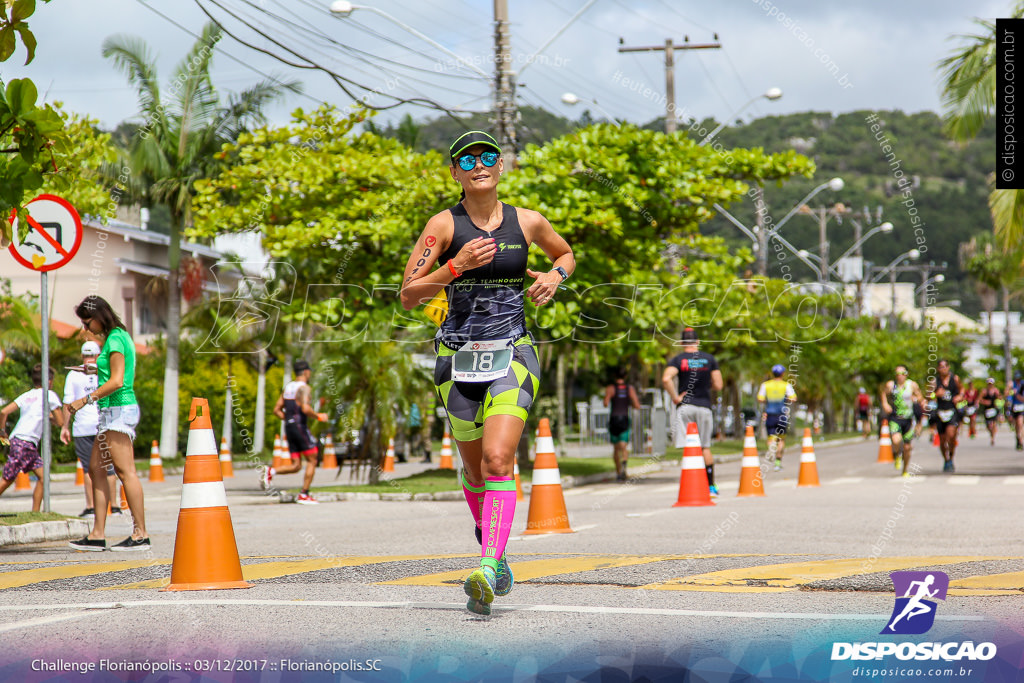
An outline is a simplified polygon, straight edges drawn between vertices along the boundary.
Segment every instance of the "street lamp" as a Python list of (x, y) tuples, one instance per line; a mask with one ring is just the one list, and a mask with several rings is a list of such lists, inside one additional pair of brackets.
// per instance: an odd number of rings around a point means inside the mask
[(915, 248), (908, 251), (900, 255), (885, 267), (880, 269), (876, 276), (872, 279), (872, 283), (877, 283), (887, 272), (890, 277), (891, 302), (890, 319), (890, 329), (895, 328), (896, 322), (896, 297), (895, 282), (897, 273), (896, 269), (901, 262), (908, 259), (914, 260), (920, 258), (920, 251)]
[(927, 276), (928, 270), (922, 270), (922, 284), (914, 292), (920, 294), (921, 302), (921, 328), (924, 329), (926, 322), (927, 298), (927, 293), (929, 285), (943, 283), (946, 277), (941, 273), (929, 278)]
[(839, 257), (838, 261), (848, 257), (852, 253), (866, 242), (870, 237), (879, 232), (885, 233), (887, 234), (892, 232), (894, 228), (893, 224), (890, 222), (885, 222), (868, 231), (864, 236), (859, 239), (847, 250)]
[(870, 237), (880, 232), (887, 234), (892, 232), (894, 228), (893, 224), (887, 221), (871, 229), (864, 236), (859, 236), (861, 225), (859, 221), (852, 219), (855, 230), (855, 243), (834, 262), (838, 264), (855, 252), (859, 260), (854, 265), (857, 274), (856, 281), (856, 315), (860, 317), (863, 306), (863, 296), (864, 264), (860, 248)]
[(349, 17), (354, 10), (366, 10), (384, 17), (453, 58), (458, 62), (468, 67), (490, 81), (491, 76), (481, 69), (419, 31), (401, 21), (395, 17), (375, 7), (364, 5), (356, 5), (348, 0), (334, 0), (330, 6), (331, 13), (343, 18)]
[(781, 89), (776, 87), (772, 87), (765, 92), (752, 98), (743, 105), (698, 143), (698, 146), (703, 146), (709, 143), (723, 129), (727, 126), (729, 121), (735, 120), (744, 110), (758, 100), (762, 98), (772, 101), (780, 99), (783, 93)]
[[(818, 264), (818, 268), (824, 270), (821, 267), (823, 262), (820, 256), (812, 253), (805, 249), (800, 249), (797, 254)], [(831, 265), (827, 266), (827, 268), (830, 272), (836, 275), (837, 279), (840, 279), (838, 271)], [(819, 275), (819, 281), (821, 280)]]
[(561, 100), (564, 103), (568, 105), (573, 106), (582, 101), (589, 102), (599, 109), (609, 120), (609, 121), (617, 126), (621, 124), (594, 99), (588, 98), (582, 98), (570, 92), (567, 92), (562, 95)]

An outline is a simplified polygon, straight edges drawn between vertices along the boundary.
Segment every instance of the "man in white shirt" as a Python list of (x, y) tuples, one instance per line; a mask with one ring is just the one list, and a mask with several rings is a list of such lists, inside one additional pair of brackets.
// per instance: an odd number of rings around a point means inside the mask
[[(90, 472), (90, 461), (98, 423), (98, 409), (96, 404), (87, 404), (75, 414), (72, 429), (68, 430), (69, 415), (68, 404), (85, 397), (96, 391), (98, 384), (97, 374), (84, 372), (87, 366), (95, 367), (100, 351), (99, 345), (93, 341), (86, 341), (81, 348), (82, 366), (83, 370), (71, 370), (66, 377), (64, 389), (64, 424), (60, 433), (61, 443), (68, 444), (73, 437), (76, 456), (84, 471), (84, 479), (86, 507), (79, 517), (94, 518), (94, 509), (92, 479)], [(107, 466), (110, 502), (116, 502), (116, 479), (113, 464)], [(121, 514), (120, 507), (111, 506), (110, 514), (115, 515)]]
[[(8, 489), (20, 472), (34, 472), (37, 477), (37, 483), (33, 493), (33, 512), (38, 512), (41, 507), (43, 492), (43, 463), (38, 451), (38, 444), (42, 436), (45, 421), (42, 410), (42, 366), (37, 364), (30, 373), (34, 388), (24, 393), (0, 411), (0, 437), (6, 437), (6, 424), (8, 416), (20, 409), (21, 415), (11, 434), (7, 462), (4, 467), (0, 484), (0, 496)], [(48, 391), (49, 420), (58, 427), (63, 425), (63, 409), (59, 398), (54, 392)], [(49, 377), (50, 386), (52, 386), (53, 372), (51, 367)]]

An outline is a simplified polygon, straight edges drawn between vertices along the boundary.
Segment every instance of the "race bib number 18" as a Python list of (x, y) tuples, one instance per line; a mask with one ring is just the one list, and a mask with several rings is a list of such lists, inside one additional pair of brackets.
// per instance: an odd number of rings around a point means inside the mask
[(452, 380), (459, 382), (487, 382), (506, 376), (511, 364), (513, 350), (510, 339), (489, 341), (467, 342), (453, 355)]

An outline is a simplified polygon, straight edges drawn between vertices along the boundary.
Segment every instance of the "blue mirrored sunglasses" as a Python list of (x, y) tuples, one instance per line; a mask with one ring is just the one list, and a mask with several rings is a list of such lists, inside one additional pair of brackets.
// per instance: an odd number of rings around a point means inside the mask
[(462, 155), (457, 159), (457, 163), (460, 168), (465, 171), (472, 171), (475, 167), (478, 156), (481, 163), (486, 167), (493, 167), (496, 163), (499, 156), (496, 152), (489, 151), (484, 152), (479, 155), (467, 154)]

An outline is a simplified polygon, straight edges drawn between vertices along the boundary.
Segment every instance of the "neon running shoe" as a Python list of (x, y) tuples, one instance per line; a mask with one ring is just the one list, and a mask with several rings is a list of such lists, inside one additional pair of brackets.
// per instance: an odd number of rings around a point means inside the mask
[(903, 458), (901, 454), (894, 459), (894, 468), (900, 471), (903, 467)]
[(467, 609), (474, 613), (489, 616), (491, 612), (491, 604), (495, 596), (495, 573), (487, 567), (480, 567), (471, 573), (465, 581), (464, 586), (465, 593), (471, 598), (467, 601)]
[(782, 466), (782, 462), (780, 458), (776, 458), (775, 460), (774, 467), (774, 471), (780, 471), (783, 469)]
[[(498, 596), (505, 596), (509, 594), (514, 586), (514, 579), (513, 574), (507, 559), (507, 555), (503, 553), (496, 573), (494, 593)], [(476, 538), (482, 546), (482, 533), (480, 527), (474, 527)]]
[(270, 484), (273, 478), (274, 472), (273, 467), (267, 466), (263, 468), (260, 479), (260, 486), (262, 490), (267, 490), (270, 488)]
[(295, 501), (299, 504), (310, 505), (315, 505), (320, 503), (316, 500), (310, 494), (306, 493), (299, 493)]
[(709, 491), (711, 496), (714, 497), (718, 497), (719, 495), (719, 491), (716, 485), (709, 485)]

